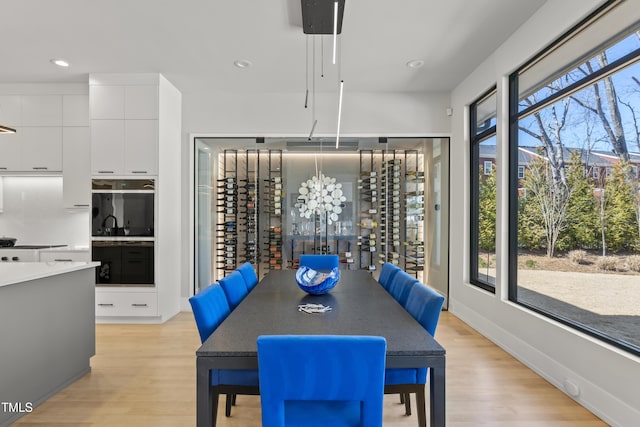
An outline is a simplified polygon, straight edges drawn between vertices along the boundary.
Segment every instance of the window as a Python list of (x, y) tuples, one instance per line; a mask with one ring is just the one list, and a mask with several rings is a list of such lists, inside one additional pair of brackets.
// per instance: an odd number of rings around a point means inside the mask
[[(640, 354), (640, 337), (637, 333), (639, 310), (631, 301), (640, 301), (640, 188), (637, 174), (633, 173), (640, 161), (640, 139), (637, 127), (640, 112), (640, 14), (629, 2), (609, 1), (544, 52), (514, 73), (510, 79), (510, 150), (509, 299), (528, 308), (635, 354)], [(523, 178), (520, 173), (520, 167), (525, 162), (527, 172)], [(623, 23), (615, 28), (608, 25), (619, 20)], [(592, 169), (588, 174), (583, 173), (586, 165)]]
[(471, 219), (470, 230), (471, 234), (470, 279), (471, 283), (491, 292), (495, 292), (496, 242), (496, 110), (497, 105), (496, 88), (493, 88), (470, 106), (471, 154)]
[(524, 179), (525, 175), (525, 167), (523, 166), (518, 166), (518, 179)]
[(491, 175), (493, 170), (493, 162), (489, 161), (484, 161), (483, 174), (486, 175)]

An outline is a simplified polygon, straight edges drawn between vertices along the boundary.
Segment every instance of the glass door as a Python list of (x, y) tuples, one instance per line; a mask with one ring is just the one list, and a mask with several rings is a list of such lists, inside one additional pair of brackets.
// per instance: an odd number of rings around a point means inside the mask
[(212, 266), (213, 249), (212, 228), (212, 219), (211, 214), (213, 207), (212, 203), (214, 167), (212, 160), (212, 149), (200, 140), (196, 140), (195, 155), (195, 199), (195, 224), (196, 230), (194, 242), (195, 246), (194, 269), (195, 293), (211, 284), (213, 275)]

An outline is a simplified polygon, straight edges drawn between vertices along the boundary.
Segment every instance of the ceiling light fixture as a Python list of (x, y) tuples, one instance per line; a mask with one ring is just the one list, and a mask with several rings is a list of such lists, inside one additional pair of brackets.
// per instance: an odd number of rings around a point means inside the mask
[(0, 133), (16, 133), (16, 131), (15, 129), (0, 125)]
[(423, 60), (415, 59), (413, 60), (411, 60), (406, 63), (406, 66), (410, 68), (419, 68), (423, 66), (425, 62)]
[(70, 63), (62, 59), (51, 59), (50, 62), (59, 67), (66, 68), (70, 66)]
[(235, 67), (243, 69), (248, 68), (252, 66), (252, 63), (248, 60), (237, 60), (233, 62)]

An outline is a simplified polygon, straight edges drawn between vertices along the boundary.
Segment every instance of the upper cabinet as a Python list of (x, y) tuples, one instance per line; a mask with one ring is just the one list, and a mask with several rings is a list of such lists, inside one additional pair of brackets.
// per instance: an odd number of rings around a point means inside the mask
[(48, 172), (61, 172), (63, 165), (62, 135), (64, 126), (83, 126), (88, 127), (88, 95), (9, 95), (0, 97), (0, 122), (16, 129), (17, 133), (0, 135), (0, 173), (27, 172), (31, 173)]
[(51, 127), (56, 126), (62, 126), (62, 95), (22, 95), (22, 126), (34, 126), (38, 127), (43, 126)]
[(90, 99), (92, 146), (92, 174), (97, 175), (158, 175), (159, 84), (157, 76), (154, 78), (130, 81), (121, 81), (117, 78), (99, 78), (90, 80)]

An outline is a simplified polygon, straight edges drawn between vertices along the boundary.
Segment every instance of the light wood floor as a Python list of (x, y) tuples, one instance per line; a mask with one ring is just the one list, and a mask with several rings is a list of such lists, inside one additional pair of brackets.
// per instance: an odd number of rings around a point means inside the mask
[[(97, 351), (91, 362), (92, 371), (38, 407), (14, 425), (21, 426), (54, 427), (95, 426), (115, 427), (126, 426), (195, 426), (195, 351), (199, 346), (199, 339), (191, 313), (181, 313), (163, 325), (97, 325)], [(469, 327), (450, 313), (444, 311), (435, 337), (447, 350), (447, 427), (602, 427), (606, 424)], [(258, 397), (240, 396), (230, 418), (225, 418), (223, 409), (218, 416), (218, 427), (260, 426), (260, 406)], [(396, 395), (387, 395), (385, 399), (384, 426), (417, 426), (416, 416), (406, 417)]]

